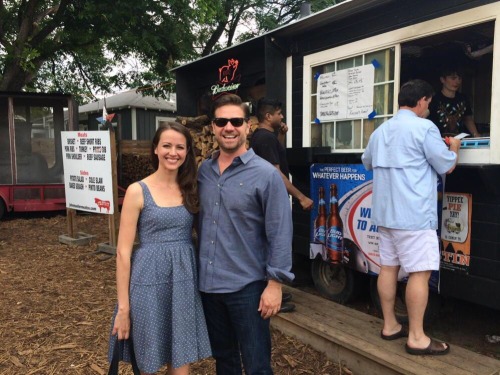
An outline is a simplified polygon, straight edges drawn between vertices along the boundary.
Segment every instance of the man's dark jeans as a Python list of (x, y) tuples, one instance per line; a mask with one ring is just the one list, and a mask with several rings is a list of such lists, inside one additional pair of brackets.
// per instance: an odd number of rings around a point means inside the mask
[(240, 352), (244, 368), (247, 375), (273, 375), (270, 363), (271, 357), (271, 340), (269, 326), (269, 319), (264, 320), (257, 311), (262, 293), (268, 282), (264, 281), (258, 281), (250, 284), (238, 292), (230, 293), (201, 293), (202, 299), (213, 355), (216, 361), (216, 367), (217, 375), (242, 375)]

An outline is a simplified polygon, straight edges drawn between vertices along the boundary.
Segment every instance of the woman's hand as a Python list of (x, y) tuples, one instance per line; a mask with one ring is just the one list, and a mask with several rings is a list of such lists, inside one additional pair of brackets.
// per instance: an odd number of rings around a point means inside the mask
[(125, 340), (129, 338), (130, 332), (130, 316), (129, 311), (119, 311), (116, 315), (112, 332), (112, 335), (117, 335), (117, 340)]

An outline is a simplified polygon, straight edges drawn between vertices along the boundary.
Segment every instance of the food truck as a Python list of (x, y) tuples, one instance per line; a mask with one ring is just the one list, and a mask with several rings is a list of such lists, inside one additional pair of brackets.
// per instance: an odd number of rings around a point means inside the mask
[(64, 186), (63, 165), (61, 143), (61, 131), (68, 130), (74, 130), (77, 123), (77, 108), (71, 95), (59, 94), (43, 94), (19, 92), (0, 92), (0, 219), (7, 212), (43, 211), (62, 210), (66, 209)]
[[(446, 63), (458, 64), (463, 72), (463, 81), (460, 91), (469, 98), (480, 137), (463, 139), (457, 168), (438, 185), (442, 268), (432, 279), (433, 300), (438, 294), (500, 309), (500, 47), (500, 25), (500, 2), (483, 0), (421, 0), (352, 0), (343, 2), (314, 14), (304, 14), (296, 21), (255, 38), (176, 68), (178, 113), (186, 116), (207, 115), (211, 100), (226, 92), (238, 93), (245, 102), (254, 103), (262, 96), (277, 98), (284, 103), (283, 111), (289, 130), (286, 136), (287, 157), (294, 185), (316, 202), (312, 212), (304, 212), (296, 202), (292, 205), (294, 225), (293, 249), (295, 262), (310, 262), (311, 277), (320, 293), (338, 302), (347, 302), (364, 284), (367, 277), (371, 280), (373, 296), (377, 300), (375, 284), (378, 271), (378, 231), (371, 221), (371, 173), (362, 167), (361, 156), (373, 131), (396, 113), (399, 87), (409, 79), (420, 78), (432, 84), (436, 92), (440, 91), (439, 69)], [(342, 222), (343, 242), (341, 252), (333, 263), (324, 239), (315, 237), (315, 223), (318, 216), (331, 214), (331, 186), (335, 184), (334, 210)], [(405, 275), (400, 275), (403, 291)], [(404, 292), (400, 299), (404, 305)]]

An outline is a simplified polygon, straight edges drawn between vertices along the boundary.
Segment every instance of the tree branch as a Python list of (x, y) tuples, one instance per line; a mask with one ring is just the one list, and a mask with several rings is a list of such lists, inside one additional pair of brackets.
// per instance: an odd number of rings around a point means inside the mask
[(0, 0), (0, 44), (4, 45), (7, 43), (5, 38), (4, 37), (5, 33), (4, 32), (4, 24), (7, 14), (7, 12), (4, 4), (4, 0)]
[(56, 13), (60, 6), (58, 5), (52, 7), (47, 9), (46, 11), (34, 16), (33, 22), (36, 24), (40, 23), (43, 19), (44, 18), (52, 14), (54, 14)]
[(62, 17), (67, 8), (68, 4), (69, 4), (70, 0), (61, 0), (60, 4), (57, 6), (57, 10), (52, 20), (47, 23), (42, 29), (33, 36), (32, 43), (33, 46), (40, 44), (44, 40), (55, 30), (55, 28), (59, 26), (63, 17)]
[(91, 79), (86, 73), (82, 65), (76, 56), (72, 54), (72, 55), (77, 66), (81, 76), (84, 78), (83, 83), (88, 90), (92, 93), (92, 88), (88, 85), (88, 81), (91, 81)]
[(23, 0), (21, 5), (19, 9), (18, 17), (19, 25), (19, 30), (17, 39), (18, 45), (22, 45), (28, 40), (32, 33), (33, 29), (33, 21), (36, 8), (39, 0), (31, 0), (27, 2)]
[(243, 13), (251, 7), (251, 5), (241, 5), (237, 12), (234, 16), (229, 25), (228, 34), (228, 38), (227, 45), (225, 46), (229, 47), (233, 44), (232, 43), (236, 29)]

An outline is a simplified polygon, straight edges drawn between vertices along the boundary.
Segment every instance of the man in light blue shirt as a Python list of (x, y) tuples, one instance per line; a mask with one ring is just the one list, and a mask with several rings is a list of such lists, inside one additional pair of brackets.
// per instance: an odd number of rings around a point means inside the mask
[(278, 170), (251, 150), (246, 150), (246, 140), (249, 128), (241, 100), (237, 95), (227, 94), (214, 102), (212, 127), (220, 149), (201, 165), (198, 176), (198, 183), (200, 199), (200, 226), (199, 283), (213, 355), (216, 361), (216, 374), (242, 374), (241, 359), (246, 374), (272, 374), (271, 363), (271, 342), (268, 319), (279, 312), (282, 298), (281, 282), (292, 280), (291, 265), (292, 226), (291, 211), (287, 191)]
[[(402, 86), (398, 98), (400, 109), (394, 117), (384, 123), (373, 132), (362, 158), (365, 168), (374, 170), (372, 205), (372, 220), (379, 228), (379, 250), (381, 261), (381, 268), (378, 280), (378, 288), (384, 319), (384, 324), (381, 334), (382, 339), (391, 340), (408, 336), (406, 350), (409, 354), (428, 355), (446, 354), (450, 348), (448, 344), (439, 342), (426, 336), (423, 329), (423, 320), (428, 298), (428, 283), (432, 270), (438, 270), (440, 261), (439, 246), (436, 230), (438, 226), (437, 205), (437, 184), (438, 174), (452, 173), (458, 159), (459, 140), (451, 138), (447, 140), (450, 145), (449, 150), (442, 139), (438, 129), (431, 121), (424, 119), (428, 114), (428, 106), (432, 99), (433, 89), (427, 82), (420, 80), (413, 80)], [(409, 331), (398, 323), (394, 311), (398, 272), (401, 266), (410, 275), (406, 289), (406, 301), (409, 319)]]

